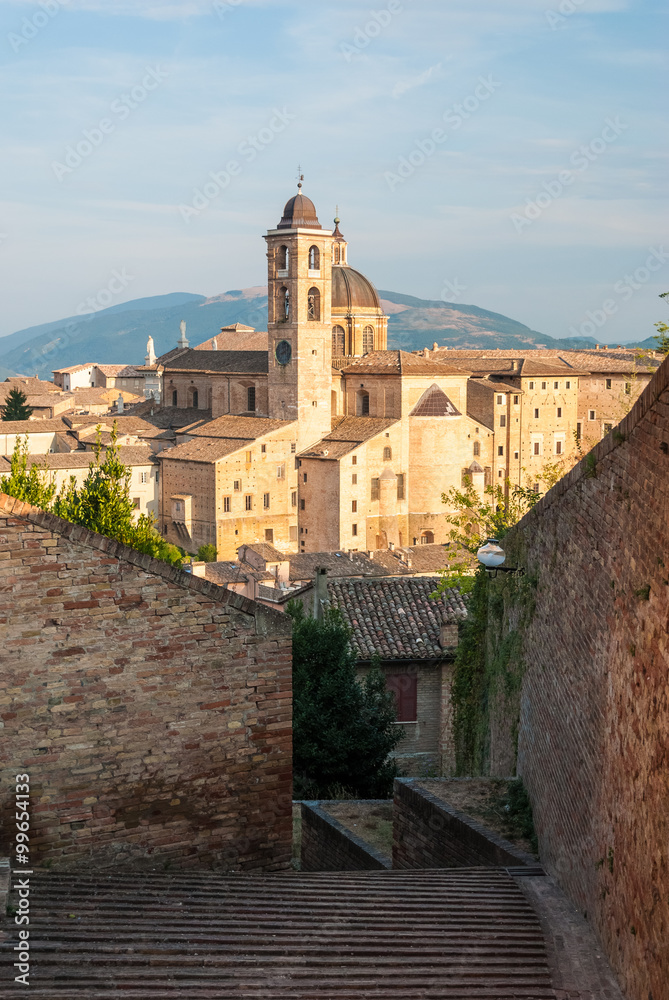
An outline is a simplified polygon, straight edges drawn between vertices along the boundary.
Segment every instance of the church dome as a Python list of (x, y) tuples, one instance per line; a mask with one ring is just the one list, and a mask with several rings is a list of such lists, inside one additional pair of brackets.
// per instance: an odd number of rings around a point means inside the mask
[(300, 228), (321, 229), (314, 204), (310, 199), (299, 192), (286, 203), (281, 221), (276, 228), (281, 229), (291, 229)]
[(333, 266), (332, 271), (332, 312), (350, 313), (363, 309), (381, 310), (380, 301), (376, 290), (369, 280), (362, 274), (349, 266)]

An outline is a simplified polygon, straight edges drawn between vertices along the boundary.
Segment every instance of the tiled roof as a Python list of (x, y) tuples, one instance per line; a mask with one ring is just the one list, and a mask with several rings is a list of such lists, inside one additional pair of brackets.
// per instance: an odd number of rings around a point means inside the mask
[(195, 350), (214, 350), (214, 339), (216, 343), (216, 351), (250, 351), (255, 352), (259, 351), (266, 352), (268, 348), (268, 331), (257, 331), (242, 324), (235, 324), (231, 326), (222, 328), (220, 333), (196, 346)]
[(375, 351), (363, 356), (350, 365), (343, 369), (344, 373), (387, 374), (426, 375), (434, 374), (449, 375), (468, 375), (468, 366), (462, 368), (456, 367), (446, 361), (429, 359), (419, 355), (399, 350)]
[(26, 394), (55, 393), (60, 394), (63, 390), (52, 382), (33, 377), (10, 376), (4, 382), (0, 383), (0, 398), (4, 399), (11, 389), (15, 388), (19, 388)]
[(200, 436), (210, 438), (232, 438), (252, 440), (289, 425), (291, 421), (260, 417), (252, 417), (229, 415), (225, 415), (207, 422), (182, 428), (181, 432), (194, 436)]
[(213, 351), (189, 349), (174, 359), (164, 364), (166, 374), (177, 371), (195, 371), (244, 374), (268, 374), (268, 354), (264, 351)]
[(245, 548), (254, 552), (267, 562), (284, 562), (288, 557), (269, 543), (256, 543), (239, 547)]
[(466, 617), (466, 608), (459, 591), (451, 590), (438, 599), (432, 600), (429, 595), (438, 587), (438, 577), (409, 577), (375, 580), (333, 581), (328, 584), (328, 592), (332, 606), (338, 609), (352, 633), (352, 644), (358, 658), (368, 660), (376, 654), (383, 659), (426, 659), (441, 658), (445, 653), (439, 643), (440, 629), (443, 621), (455, 621)]
[(27, 392), (27, 405), (33, 408), (51, 408), (58, 404), (74, 402), (74, 395), (71, 393), (37, 393)]
[(339, 459), (359, 445), (381, 433), (394, 424), (398, 422), (397, 418), (351, 417), (336, 418), (333, 422), (335, 426), (329, 435), (303, 453), (301, 457), (333, 460)]
[(161, 452), (158, 457), (162, 459), (185, 461), (192, 461), (204, 463), (213, 463), (252, 443), (252, 439), (235, 439), (219, 437), (214, 438), (198, 437), (192, 440)]
[(53, 374), (73, 374), (90, 368), (97, 367), (96, 363), (92, 362), (88, 363), (85, 363), (53, 370)]
[(482, 377), (478, 376), (474, 376), (477, 385), (490, 390), (492, 393), (497, 392), (505, 392), (520, 395), (524, 394), (524, 390), (517, 386), (506, 383), (494, 373), (489, 376)]
[(95, 367), (107, 377), (114, 377), (126, 367), (122, 364), (96, 364)]
[(155, 402), (150, 400), (143, 401), (133, 406), (131, 414), (124, 415), (123, 419), (140, 418), (156, 427), (167, 429), (179, 429), (195, 423), (205, 423), (211, 420), (211, 410), (198, 409), (194, 408), (164, 407), (159, 408)]
[(461, 414), (448, 397), (438, 386), (434, 385), (427, 390), (422, 396), (414, 408), (410, 413), (410, 416), (419, 417), (429, 417), (460, 416)]
[[(67, 453), (54, 453), (28, 456), (28, 465), (42, 465), (46, 462), (47, 466), (54, 471), (66, 469), (88, 468), (94, 458), (93, 452), (80, 450)], [(119, 456), (122, 463), (129, 466), (148, 466), (152, 464), (153, 456), (150, 450), (145, 447), (138, 446), (134, 447), (120, 447)]]
[(99, 415), (67, 415), (68, 422), (72, 425), (73, 430), (78, 430), (80, 438), (93, 431), (99, 426), (102, 430), (111, 431), (115, 423), (118, 435), (129, 434), (148, 439), (164, 436), (162, 429), (143, 419), (133, 414), (129, 415), (112, 413)]
[(382, 577), (390, 575), (388, 570), (376, 561), (377, 552), (374, 559), (370, 559), (365, 553), (327, 552), (307, 553), (289, 554), (285, 556), (290, 562), (289, 577), (291, 581), (307, 581), (315, 579), (317, 568), (326, 568), (330, 579), (350, 577)]
[(205, 579), (215, 584), (224, 586), (228, 584), (242, 584), (248, 582), (248, 575), (243, 572), (239, 563), (230, 561), (222, 561), (205, 564)]
[(60, 416), (49, 419), (42, 419), (22, 421), (0, 421), (0, 435), (5, 434), (31, 434), (55, 432), (67, 433), (70, 429)]
[(659, 366), (662, 360), (659, 356), (641, 357), (634, 351), (593, 351), (584, 352), (562, 353), (560, 358), (567, 363), (576, 367), (583, 368), (593, 374), (615, 373), (628, 374), (635, 371), (641, 373), (646, 371), (652, 374)]

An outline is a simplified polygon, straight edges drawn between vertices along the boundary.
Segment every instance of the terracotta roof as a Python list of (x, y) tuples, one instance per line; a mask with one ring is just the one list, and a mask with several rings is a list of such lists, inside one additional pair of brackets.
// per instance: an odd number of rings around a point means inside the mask
[(85, 363), (53, 370), (53, 374), (71, 374), (88, 369), (89, 368), (97, 367), (96, 363), (91, 362), (89, 363)]
[(0, 396), (3, 400), (12, 388), (20, 388), (25, 394), (32, 393), (62, 393), (61, 388), (50, 381), (45, 381), (35, 377), (10, 376), (4, 382), (0, 383)]
[(300, 228), (318, 229), (322, 228), (318, 220), (314, 203), (301, 192), (289, 199), (284, 208), (282, 217), (276, 229), (289, 229)]
[(116, 376), (125, 366), (122, 364), (98, 364), (96, 363), (95, 367), (106, 376)]
[(663, 358), (653, 356), (647, 357), (641, 357), (634, 351), (593, 351), (568, 353), (564, 352), (559, 356), (568, 364), (585, 369), (592, 374), (616, 373), (623, 374), (628, 374), (635, 371), (639, 373), (646, 371), (651, 375), (659, 366)]
[(381, 433), (394, 424), (398, 422), (397, 418), (346, 417), (337, 420), (334, 430), (319, 442), (301, 454), (301, 457), (331, 460), (337, 460), (361, 444)]
[(55, 432), (67, 433), (69, 429), (68, 425), (59, 416), (54, 418), (42, 420), (10, 421), (0, 421), (0, 435), (5, 434), (31, 434)]
[(205, 565), (205, 579), (213, 583), (220, 585), (224, 585), (238, 583), (240, 584), (247, 583), (249, 574), (242, 571), (239, 563), (230, 561), (211, 562)]
[(27, 405), (33, 408), (50, 408), (55, 406), (59, 403), (65, 403), (74, 402), (74, 396), (71, 392), (63, 393), (37, 393), (27, 392)]
[(438, 386), (433, 385), (422, 395), (419, 401), (410, 413), (410, 416), (424, 417), (460, 416), (461, 412), (457, 409), (445, 393)]
[(524, 394), (524, 390), (517, 386), (514, 386), (501, 380), (498, 376), (493, 374), (493, 375), (481, 377), (479, 376), (474, 376), (476, 384), (477, 385), (490, 390), (492, 393), (497, 392), (505, 392), (520, 395)]
[(339, 609), (352, 634), (352, 645), (359, 659), (367, 660), (376, 654), (383, 659), (430, 659), (444, 657), (444, 651), (439, 644), (440, 629), (443, 621), (455, 621), (466, 617), (466, 608), (459, 591), (451, 590), (435, 601), (429, 596), (439, 584), (439, 577), (410, 577), (378, 580), (333, 581), (328, 584), (328, 591), (332, 607)]
[(123, 419), (141, 418), (149, 424), (164, 429), (179, 429), (196, 423), (205, 423), (211, 420), (211, 410), (191, 408), (167, 407), (159, 407), (155, 401), (147, 400), (142, 400), (142, 402), (132, 406), (131, 413), (123, 415)]
[(399, 350), (389, 350), (372, 352), (360, 358), (350, 365), (343, 369), (345, 374), (358, 372), (366, 374), (387, 374), (394, 373), (408, 375), (465, 375), (469, 373), (467, 368), (456, 367), (445, 361), (425, 358), (419, 355)]
[(182, 461), (192, 461), (204, 463), (213, 463), (246, 446), (253, 443), (253, 439), (245, 439), (217, 437), (210, 438), (204, 437), (197, 437), (192, 440), (160, 452), (158, 458)]
[(96, 427), (100, 426), (102, 430), (111, 431), (115, 422), (119, 434), (132, 434), (139, 437), (148, 438), (155, 438), (164, 436), (160, 428), (145, 420), (133, 414), (129, 415), (112, 413), (100, 415), (68, 415), (68, 421), (72, 426), (73, 430), (78, 430), (80, 438), (90, 432), (95, 432)]
[(340, 552), (303, 553), (285, 555), (290, 562), (289, 579), (296, 582), (314, 580), (317, 568), (326, 568), (330, 579), (352, 577), (384, 577), (390, 575), (388, 570), (376, 561), (376, 552), (373, 560), (363, 552), (352, 553)]
[[(42, 465), (46, 462), (48, 468), (55, 471), (65, 469), (88, 468), (95, 457), (91, 451), (79, 450), (67, 453), (54, 453), (28, 456), (28, 466), (37, 464)], [(137, 447), (120, 447), (119, 452), (120, 460), (127, 466), (147, 466), (153, 464), (153, 455), (147, 447), (135, 446)]]
[(268, 374), (268, 356), (266, 351), (213, 351), (188, 349), (173, 360), (166, 362), (164, 366), (166, 377), (170, 372), (183, 371), (198, 371), (220, 373), (243, 374)]
[(252, 440), (271, 432), (287, 426), (294, 421), (289, 421), (260, 417), (252, 417), (229, 415), (225, 415), (212, 420), (181, 428), (181, 433), (186, 433), (192, 436), (200, 436), (210, 438), (232, 438)]
[(331, 272), (332, 277), (331, 290), (332, 299), (331, 306), (333, 317), (356, 312), (361, 309), (381, 313), (382, 311), (378, 294), (371, 282), (360, 272), (346, 265), (337, 265), (332, 267)]
[(216, 343), (216, 350), (222, 352), (235, 351), (266, 352), (268, 348), (268, 331), (257, 331), (242, 324), (235, 324), (231, 326), (222, 328), (220, 333), (196, 346), (195, 350), (209, 351), (214, 350), (214, 340)]
[(256, 543), (243, 545), (239, 547), (238, 552), (243, 548), (251, 550), (262, 558), (266, 562), (281, 562), (285, 561), (289, 558), (269, 543)]

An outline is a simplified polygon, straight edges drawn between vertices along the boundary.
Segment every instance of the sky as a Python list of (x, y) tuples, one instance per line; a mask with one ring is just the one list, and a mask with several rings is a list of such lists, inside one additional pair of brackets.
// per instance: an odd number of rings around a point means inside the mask
[(351, 262), (381, 288), (425, 298), (465, 303), (500, 312), (556, 339), (585, 333), (609, 345), (646, 338), (668, 309), (658, 295), (669, 288), (669, 236), (667, 203), (666, 62), (667, 15), (662, 0), (384, 0), (372, 5), (350, 0), (17, 0), (0, 0), (0, 67), (2, 95), (0, 219), (1, 335), (73, 314), (89, 299), (101, 306), (174, 291), (213, 295), (266, 282), (264, 233), (278, 224), (285, 201), (295, 193), (299, 166), (324, 227), (330, 225), (338, 204)]

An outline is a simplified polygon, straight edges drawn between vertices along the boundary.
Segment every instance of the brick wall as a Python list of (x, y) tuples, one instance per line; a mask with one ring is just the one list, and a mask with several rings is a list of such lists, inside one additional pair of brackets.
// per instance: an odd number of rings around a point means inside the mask
[(343, 871), (387, 869), (389, 865), (381, 855), (341, 825), (334, 817), (329, 815), (321, 808), (319, 802), (302, 802), (301, 871)]
[[(524, 678), (521, 699), (518, 764), (532, 801), (542, 860), (593, 924), (631, 1000), (666, 998), (669, 961), (669, 810), (667, 788), (669, 749), (669, 642), (667, 637), (669, 574), (669, 361), (665, 361), (629, 415), (537, 505), (504, 542), (509, 565), (522, 565), (536, 582), (534, 615), (523, 637)], [(514, 612), (510, 580), (492, 581), (507, 603), (507, 624)]]
[(413, 779), (396, 779), (394, 785), (393, 828), (393, 869), (450, 868), (477, 866), (515, 866), (535, 863), (533, 858), (448, 805), (423, 788), (416, 785)]
[(0, 616), (2, 647), (0, 662), (0, 801), (6, 825), (0, 840), (0, 854), (12, 838), (10, 790), (15, 774), (29, 772), (32, 798), (31, 860), (78, 868), (89, 862), (100, 864), (209, 863), (225, 869), (280, 869), (289, 866), (291, 847), (291, 670), (290, 623), (284, 616), (86, 530), (0, 495)]

